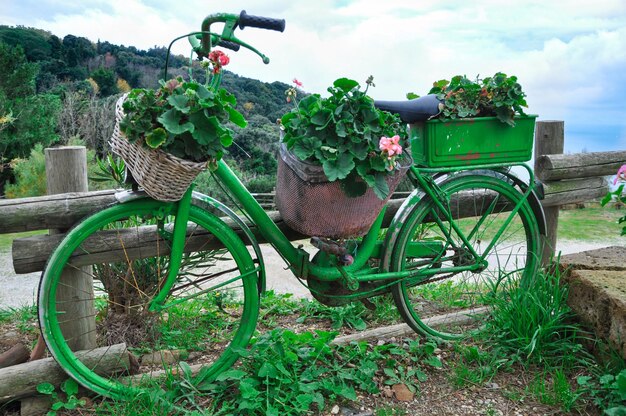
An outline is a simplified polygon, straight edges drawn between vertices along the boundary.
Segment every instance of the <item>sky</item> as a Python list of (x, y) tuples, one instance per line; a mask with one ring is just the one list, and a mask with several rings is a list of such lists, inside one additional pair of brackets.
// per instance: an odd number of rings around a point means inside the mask
[[(626, 0), (474, 0), (470, 2), (446, 0), (431, 2), (416, 0), (233, 0), (229, 1), (197, 0), (172, 1), (168, 0), (0, 0), (0, 24), (33, 27), (47, 30), (60, 37), (69, 34), (144, 49), (156, 46), (167, 46), (173, 38), (199, 29), (204, 17), (215, 12), (238, 13), (244, 9), (249, 14), (286, 19), (286, 30), (282, 33), (251, 28), (237, 32), (240, 39), (253, 45), (271, 58), (270, 65), (265, 65), (250, 51), (230, 52), (231, 62), (228, 69), (240, 75), (271, 82), (278, 81), (290, 83), (295, 77), (304, 84), (304, 90), (323, 94), (336, 78), (347, 77), (363, 83), (372, 74), (376, 87), (368, 92), (376, 99), (403, 100), (408, 92), (425, 95), (434, 81), (458, 75), (485, 77), (500, 71), (517, 77), (527, 95), (528, 113), (539, 115), (539, 120), (564, 120), (566, 133), (565, 152), (626, 150)], [(176, 47), (176, 52), (187, 54), (189, 50), (182, 40)]]

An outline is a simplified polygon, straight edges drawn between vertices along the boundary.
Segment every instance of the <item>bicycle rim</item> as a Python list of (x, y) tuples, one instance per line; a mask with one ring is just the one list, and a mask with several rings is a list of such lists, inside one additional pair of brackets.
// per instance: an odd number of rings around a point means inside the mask
[[(440, 185), (450, 212), (459, 228), (478, 255), (484, 255), (488, 265), (474, 271), (452, 272), (445, 269), (473, 263), (470, 252), (441, 209), (437, 208), (433, 200), (427, 196), (415, 207), (402, 228), (392, 254), (391, 267), (393, 271), (415, 269), (427, 270), (434, 274), (403, 281), (393, 288), (394, 300), (405, 321), (415, 330), (430, 336), (446, 339), (459, 338), (480, 327), (489, 316), (491, 305), (498, 294), (534, 274), (539, 264), (537, 256), (540, 245), (538, 226), (528, 202), (524, 201), (512, 220), (505, 227), (505, 222), (514, 206), (523, 199), (523, 195), (505, 180), (493, 176), (475, 174), (450, 178)], [(433, 242), (427, 254), (412, 255), (410, 247), (414, 241)]]
[[(159, 308), (151, 311), (151, 301), (160, 291), (168, 272), (174, 205), (150, 200), (142, 200), (114, 206), (86, 219), (68, 234), (51, 257), (42, 277), (39, 292), (39, 318), (43, 336), (51, 353), (64, 370), (82, 385), (102, 395), (118, 399), (127, 398), (149, 388), (158, 388), (180, 376), (179, 363), (183, 361), (202, 369), (205, 379), (210, 380), (231, 366), (239, 356), (232, 349), (246, 346), (255, 328), (258, 312), (257, 271), (245, 246), (232, 230), (216, 217), (192, 205), (189, 218), (183, 258), (176, 282)], [(66, 291), (68, 285), (73, 287), (73, 294)]]

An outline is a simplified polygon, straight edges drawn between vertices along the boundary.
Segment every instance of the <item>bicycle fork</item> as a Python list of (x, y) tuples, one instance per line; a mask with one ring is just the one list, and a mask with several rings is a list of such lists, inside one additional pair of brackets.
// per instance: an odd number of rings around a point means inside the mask
[(177, 279), (183, 256), (184, 244), (187, 232), (187, 225), (190, 211), (193, 186), (191, 186), (178, 203), (172, 236), (171, 249), (169, 261), (169, 268), (166, 279), (161, 286), (158, 294), (150, 301), (149, 311), (156, 312), (160, 310)]

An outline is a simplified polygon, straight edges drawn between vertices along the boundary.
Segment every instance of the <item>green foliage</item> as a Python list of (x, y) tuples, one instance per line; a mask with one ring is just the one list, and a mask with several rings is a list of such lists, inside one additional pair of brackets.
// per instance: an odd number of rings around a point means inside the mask
[(426, 375), (421, 368), (420, 360), (426, 356), (431, 356), (435, 348), (430, 343), (422, 345), (417, 341), (412, 341), (407, 349), (393, 343), (372, 347), (362, 343), (339, 347), (329, 345), (334, 337), (333, 333), (318, 331), (314, 334), (307, 332), (298, 334), (288, 330), (275, 329), (254, 339), (249, 350), (241, 350), (240, 366), (217, 375), (215, 380), (209, 379), (204, 370), (195, 376), (182, 365), (184, 381), (173, 382), (166, 392), (160, 393), (160, 397), (179, 406), (189, 407), (198, 402), (200, 394), (206, 394), (212, 399), (208, 405), (203, 406), (210, 415), (234, 414), (243, 415), (302, 415), (321, 410), (338, 400), (357, 400), (359, 392), (377, 394), (380, 390), (373, 377), (381, 374), (389, 385), (399, 381), (411, 384), (416, 390), (419, 382), (425, 380)]
[(49, 395), (52, 399), (51, 410), (47, 412), (47, 416), (55, 416), (58, 411), (67, 410), (75, 410), (85, 405), (86, 401), (83, 399), (79, 399), (75, 396), (78, 394), (78, 384), (72, 379), (68, 379), (61, 384), (60, 389), (65, 394), (58, 394), (53, 384), (47, 383), (42, 383), (37, 385), (37, 390), (40, 394)]
[(560, 369), (556, 369), (552, 374), (539, 374), (530, 384), (527, 389), (531, 395), (537, 399), (541, 403), (553, 406), (559, 406), (564, 412), (569, 412), (579, 404), (579, 400), (582, 395), (580, 390), (573, 390), (564, 372)]
[(481, 385), (493, 379), (500, 370), (508, 370), (512, 364), (510, 358), (505, 356), (499, 350), (497, 354), (474, 345), (465, 345), (459, 344), (454, 347), (458, 357), (452, 365), (452, 373), (450, 377), (451, 382), (457, 387), (461, 388), (469, 386)]
[(300, 315), (296, 320), (297, 323), (304, 323), (310, 320), (330, 320), (332, 330), (337, 330), (343, 327), (356, 329), (362, 331), (368, 327), (364, 318), (368, 310), (360, 303), (353, 303), (339, 307), (331, 307), (325, 306), (316, 301), (311, 301), (303, 300)]
[[(613, 200), (620, 204), (626, 204), (626, 194), (624, 191), (626, 185), (622, 184), (617, 189), (612, 192), (608, 192), (602, 200), (601, 203), (602, 206), (606, 206), (610, 202)], [(622, 236), (626, 236), (626, 215), (619, 217), (618, 222), (620, 224), (625, 224), (622, 229), (620, 235)], [(626, 164), (620, 170), (624, 171), (623, 175), (626, 176)], [(618, 176), (619, 178), (619, 171)]]
[(12, 47), (18, 47), (24, 50), (27, 59), (31, 62), (48, 59), (52, 53), (52, 44), (48, 42), (49, 33), (37, 29), (21, 27), (12, 28), (5, 26), (0, 26), (0, 42), (3, 42)]
[(115, 74), (112, 70), (101, 67), (92, 72), (90, 76), (95, 81), (98, 86), (99, 93), (102, 97), (106, 97), (118, 93), (117, 82), (116, 84), (117, 78)]
[(92, 174), (89, 175), (89, 180), (93, 182), (107, 184), (113, 184), (114, 187), (121, 188), (128, 187), (125, 182), (126, 166), (124, 160), (109, 153), (103, 159), (96, 159), (98, 170)]
[(16, 179), (14, 183), (5, 185), (5, 194), (7, 198), (19, 198), (45, 195), (47, 191), (47, 185), (45, 167), (45, 155), (41, 144), (36, 144), (31, 151), (30, 156), (26, 159), (15, 159), (12, 163), (12, 167)]
[(119, 126), (131, 142), (139, 141), (143, 145), (154, 148), (159, 148), (178, 157), (199, 162), (209, 160), (213, 165), (222, 157), (224, 148), (230, 146), (233, 141), (233, 130), (225, 125), (230, 122), (245, 128), (246, 122), (242, 114), (235, 110), (236, 98), (223, 88), (215, 90), (193, 80), (185, 81), (180, 77), (166, 82), (161, 81), (161, 86), (158, 90), (146, 89), (135, 89), (130, 92), (123, 105), (125, 116)]
[(508, 286), (498, 290), (498, 296), (494, 301), (492, 317), (488, 322), (483, 334), (507, 356), (525, 365), (535, 363), (558, 367), (573, 364), (585, 359), (584, 349), (577, 339), (579, 327), (569, 322), (573, 314), (566, 302), (568, 293), (567, 287), (560, 284), (560, 272), (558, 266), (551, 266), (546, 271), (542, 270), (521, 283), (511, 278), (502, 283)]
[(37, 305), (30, 305), (14, 308), (0, 309), (0, 323), (13, 323), (21, 333), (38, 333), (38, 327), (36, 326), (37, 320)]
[(56, 132), (56, 118), (61, 108), (61, 103), (57, 96), (46, 94), (34, 95), (3, 102), (0, 90), (0, 108), (4, 107), (6, 112), (10, 112), (15, 120), (6, 128), (0, 131), (0, 159), (10, 160), (27, 156), (35, 144), (39, 143), (47, 147), (57, 142), (59, 138)]
[(29, 96), (35, 94), (35, 78), (39, 69), (36, 64), (27, 62), (22, 46), (10, 46), (6, 43), (0, 42), (0, 67), (2, 70), (2, 75), (0, 78), (0, 94), (4, 96), (6, 100), (12, 100)]
[(516, 125), (513, 118), (517, 114), (525, 115), (522, 107), (527, 107), (525, 96), (521, 86), (517, 81), (517, 77), (498, 72), (492, 77), (482, 79), (471, 80), (464, 76), (458, 75), (449, 80), (441, 80), (436, 82), (428, 94), (436, 94), (438, 99), (444, 102), (443, 109), (438, 116), (443, 119), (496, 116), (499, 120), (512, 126)]
[[(385, 178), (397, 168), (394, 160), (396, 156), (381, 150), (379, 146), (382, 137), (399, 136), (402, 140), (406, 139), (406, 128), (398, 116), (379, 110), (374, 105), (374, 101), (367, 94), (367, 90), (361, 91), (358, 82), (346, 78), (342, 78), (335, 81), (332, 87), (328, 88), (331, 97), (323, 98), (318, 94), (309, 95), (298, 102), (295, 108), (280, 119), (284, 133), (283, 141), (298, 158), (322, 165), (324, 172), (330, 181), (339, 180), (343, 190), (350, 196), (358, 196), (364, 194), (367, 189), (362, 182), (373, 188), (377, 196), (383, 200), (390, 193)], [(295, 88), (288, 90), (288, 97), (295, 100), (296, 91)], [(368, 87), (372, 79), (368, 79)]]
[(604, 374), (600, 374), (594, 377), (588, 376), (578, 376), (577, 383), (585, 393), (592, 397), (594, 404), (604, 411), (604, 414), (610, 416), (619, 416), (626, 415), (626, 369), (622, 369), (619, 373), (615, 374), (608, 373)]

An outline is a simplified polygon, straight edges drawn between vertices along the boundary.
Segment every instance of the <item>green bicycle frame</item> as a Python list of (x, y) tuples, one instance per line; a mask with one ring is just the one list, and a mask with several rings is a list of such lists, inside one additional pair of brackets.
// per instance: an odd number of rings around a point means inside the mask
[[(357, 281), (390, 281), (389, 285), (395, 284), (400, 279), (420, 277), (424, 278), (444, 272), (457, 272), (477, 270), (484, 266), (486, 256), (534, 188), (529, 186), (522, 198), (512, 210), (483, 255), (478, 255), (469, 241), (477, 226), (467, 236), (462, 232), (441, 200), (440, 192), (434, 183), (428, 183), (428, 174), (456, 172), (460, 168), (447, 168), (423, 169), (412, 167), (412, 180), (434, 201), (437, 208), (444, 212), (452, 228), (475, 259), (474, 264), (435, 270), (429, 269), (379, 273), (364, 266), (377, 248), (377, 241), (385, 212), (383, 209), (360, 244), (354, 263), (348, 266), (320, 266), (309, 261), (309, 254), (301, 248), (295, 247), (249, 192), (224, 161), (219, 161), (217, 170), (214, 172), (217, 177), (233, 195), (258, 229), (259, 234), (276, 249), (279, 254), (284, 258), (294, 275), (303, 278), (314, 275), (316, 280), (325, 281), (334, 281), (348, 277)], [(182, 241), (186, 227), (177, 225), (185, 222), (177, 220), (174, 233), (174, 241)], [(511, 166), (503, 164), (493, 165), (478, 165), (474, 169), (497, 169)], [(191, 202), (186, 196), (179, 204), (179, 216), (186, 213), (184, 206)], [(176, 278), (174, 270), (166, 283), (171, 287)], [(172, 258), (179, 262), (180, 254), (172, 252)], [(527, 166), (531, 179), (530, 184), (534, 183), (532, 172)], [(175, 251), (182, 251), (181, 247)], [(161, 293), (167, 293), (166, 289)]]

